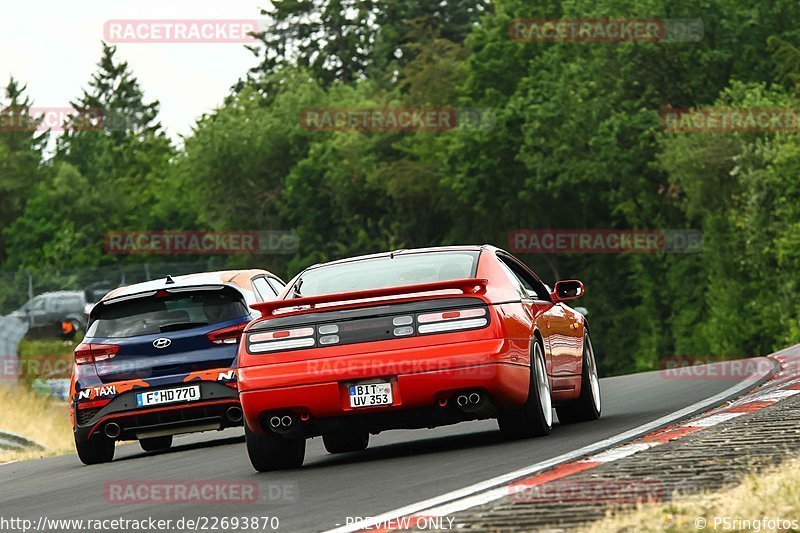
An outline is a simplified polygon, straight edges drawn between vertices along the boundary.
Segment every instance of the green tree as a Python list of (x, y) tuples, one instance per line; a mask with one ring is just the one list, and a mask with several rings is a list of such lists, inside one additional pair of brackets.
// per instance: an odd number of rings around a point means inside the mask
[(7, 259), (7, 243), (8, 233), (5, 229), (21, 214), (33, 188), (46, 177), (47, 170), (43, 165), (43, 154), (48, 138), (47, 131), (39, 131), (39, 122), (31, 119), (32, 103), (29, 97), (25, 95), (26, 87), (11, 77), (4, 91), (5, 105), (0, 99), (0, 229), (0, 265)]
[(146, 102), (143, 91), (127, 62), (116, 60), (116, 48), (103, 43), (102, 56), (86, 90), (72, 105), (78, 112), (99, 115), (101, 119), (91, 127), (83, 127), (78, 121), (80, 117), (65, 125), (65, 133), (58, 139), (56, 160), (69, 163), (88, 179), (92, 190), (102, 202), (120, 206), (119, 211), (113, 210), (107, 220), (107, 228), (131, 226), (135, 229), (146, 228), (150, 223), (150, 217), (162, 200), (168, 201), (171, 186), (168, 180), (168, 167), (174, 151), (158, 119), (159, 105), (158, 101)]
[[(797, 326), (800, 309), (794, 295), (797, 288), (795, 269), (800, 263), (800, 249), (794, 233), (800, 223), (800, 184), (797, 178), (800, 167), (800, 137), (794, 133), (740, 133), (723, 134), (701, 133), (665, 135), (659, 161), (667, 171), (671, 182), (688, 217), (703, 228), (702, 278), (696, 289), (704, 295), (703, 313), (693, 329), (695, 337), (703, 337), (711, 353), (722, 355), (758, 355), (768, 353), (789, 341), (796, 342), (800, 336)], [(720, 96), (712, 107), (763, 109), (779, 108), (796, 109), (799, 103), (794, 96), (780, 89), (769, 89), (763, 84), (734, 82)]]
[(287, 0), (275, 0), (261, 12), (271, 20), (271, 27), (258, 35), (259, 43), (249, 48), (258, 56), (261, 63), (251, 71), (263, 83), (274, 78), (257, 76), (276, 72), (284, 65), (296, 66), (308, 70), (325, 88), (335, 82), (352, 83), (368, 77), (375, 81), (395, 81), (397, 69), (401, 68), (415, 57), (416, 34), (420, 26), (430, 29), (452, 42), (461, 43), (479, 19), (490, 7), (488, 0), (313, 0), (309, 1)]
[[(36, 187), (24, 211), (5, 232), (10, 241), (9, 266), (19, 268), (66, 267), (88, 267), (120, 259), (103, 253), (104, 234), (110, 230), (158, 228), (159, 222), (153, 215), (160, 212), (158, 206), (171, 187), (168, 169), (173, 150), (157, 120), (158, 102), (144, 103), (142, 91), (126, 62), (115, 60), (116, 48), (103, 45), (103, 56), (86, 90), (72, 105), (77, 113), (64, 126), (64, 132), (57, 140), (51, 176)], [(101, 120), (86, 124), (86, 113)]]

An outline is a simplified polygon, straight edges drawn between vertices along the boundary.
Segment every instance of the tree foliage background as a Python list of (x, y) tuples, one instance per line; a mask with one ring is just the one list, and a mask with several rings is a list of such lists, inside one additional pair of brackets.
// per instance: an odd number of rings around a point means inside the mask
[[(91, 272), (121, 264), (176, 259), (113, 256), (103, 252), (103, 235), (110, 230), (214, 229), (295, 230), (301, 246), (293, 256), (238, 256), (225, 259), (226, 266), (259, 266), (288, 277), (311, 263), (380, 250), (455, 243), (492, 243), (506, 248), (513, 229), (700, 229), (704, 237), (704, 250), (698, 254), (522, 256), (550, 284), (558, 277), (584, 279), (596, 346), (605, 374), (656, 368), (660, 359), (672, 355), (761, 355), (800, 339), (800, 307), (795, 296), (800, 255), (800, 141), (796, 133), (663, 133), (660, 124), (660, 109), (713, 107), (798, 108), (800, 5), (795, 0), (687, 0), (677, 5), (667, 0), (444, 0), (282, 0), (264, 10), (276, 23), (250, 48), (258, 60), (217, 109), (201, 118), (180, 148), (169, 141), (158, 120), (158, 102), (147, 102), (133, 72), (112, 47), (104, 45), (96, 73), (73, 103), (76, 109), (102, 107), (127, 121), (96, 131), (75, 131), (58, 136), (53, 153), (47, 153), (48, 134), (0, 130), (0, 262), (15, 284), (26, 271), (82, 269)], [(629, 18), (702, 19), (704, 34), (697, 42), (621, 43), (517, 42), (509, 38), (508, 24), (515, 18)], [(454, 108), (483, 110), (492, 121), (442, 132), (311, 131), (300, 124), (304, 108)], [(22, 82), (11, 78), (0, 100), (2, 109), (25, 109), (31, 105)], [(0, 287), (3, 306), (21, 304), (21, 292)]]

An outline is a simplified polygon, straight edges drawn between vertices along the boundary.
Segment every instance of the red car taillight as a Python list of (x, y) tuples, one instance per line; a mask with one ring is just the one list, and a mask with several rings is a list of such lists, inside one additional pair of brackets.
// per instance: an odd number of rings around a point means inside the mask
[(207, 334), (206, 336), (213, 344), (238, 344), (241, 338), (243, 331), (248, 323), (243, 323), (213, 331)]
[(249, 352), (256, 353), (269, 352), (314, 346), (315, 342), (314, 335), (316, 330), (312, 327), (302, 327), (293, 329), (251, 334)]
[(118, 353), (120, 347), (118, 345), (86, 343), (82, 343), (75, 348), (74, 353), (74, 362), (79, 365), (86, 364), (90, 364), (111, 359)]
[(433, 333), (478, 328), (488, 325), (486, 314), (487, 312), (485, 308), (470, 308), (433, 313), (422, 314), (417, 317), (419, 325), (417, 329), (420, 334)]
[[(293, 328), (265, 330), (269, 324), (268, 320), (255, 323), (248, 333), (246, 351), (252, 355), (269, 354), (284, 351), (323, 348), (336, 345), (341, 346), (366, 342), (382, 341), (441, 333), (462, 332), (487, 328), (492, 320), (489, 308), (472, 299), (476, 303), (468, 306), (436, 309), (437, 300), (430, 303), (431, 310), (419, 312), (415, 309), (405, 313), (371, 315), (370, 309), (361, 310), (359, 316), (335, 319), (328, 318), (321, 324), (298, 324)], [(381, 308), (380, 313), (386, 313), (385, 309)], [(452, 306), (454, 302), (446, 301)]]

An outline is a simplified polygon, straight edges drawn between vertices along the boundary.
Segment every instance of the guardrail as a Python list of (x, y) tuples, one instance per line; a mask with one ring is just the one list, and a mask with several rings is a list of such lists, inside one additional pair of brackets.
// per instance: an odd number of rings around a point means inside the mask
[(28, 328), (27, 324), (16, 318), (11, 316), (0, 316), (0, 379), (0, 384), (15, 384), (19, 377), (18, 346), (25, 334)]
[[(19, 377), (18, 346), (27, 331), (27, 325), (18, 319), (10, 316), (0, 316), (0, 385), (15, 385)], [(34, 441), (10, 432), (0, 431), (0, 450), (20, 450), (33, 448), (38, 449), (45, 449), (42, 445)]]
[(30, 449), (32, 448), (42, 450), (46, 448), (37, 442), (11, 432), (0, 431), (0, 450), (13, 450), (11, 451)]

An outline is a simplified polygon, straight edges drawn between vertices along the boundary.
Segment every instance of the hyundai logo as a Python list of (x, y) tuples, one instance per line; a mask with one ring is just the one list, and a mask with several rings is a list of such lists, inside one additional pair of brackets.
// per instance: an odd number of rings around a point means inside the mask
[(153, 341), (153, 346), (158, 349), (162, 349), (166, 348), (170, 346), (172, 341), (168, 338), (160, 338)]

